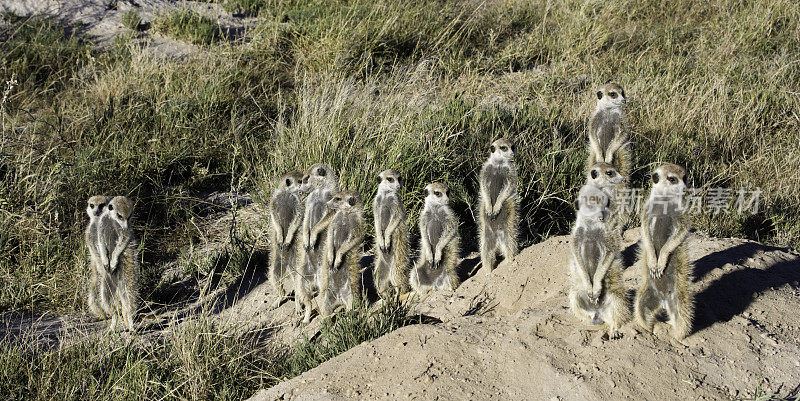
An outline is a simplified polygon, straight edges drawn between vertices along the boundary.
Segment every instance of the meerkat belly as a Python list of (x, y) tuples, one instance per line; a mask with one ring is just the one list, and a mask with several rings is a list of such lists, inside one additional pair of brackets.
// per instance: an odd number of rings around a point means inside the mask
[(608, 147), (613, 139), (620, 124), (620, 118), (619, 114), (605, 111), (601, 113), (598, 117), (600, 119), (596, 129), (597, 129), (596, 133), (600, 147), (604, 151), (608, 149)]
[(439, 244), (439, 242), (441, 237), (444, 230), (444, 219), (434, 217), (428, 222), (427, 227), (427, 232), (431, 247), (434, 251)]
[(331, 224), (330, 230), (332, 230), (332, 237), (334, 250), (340, 249), (349, 239), (351, 228), (347, 219), (341, 216), (342, 215), (337, 215)]
[(275, 212), (277, 222), (283, 233), (285, 235), (291, 222), (295, 219), (297, 202), (293, 195), (287, 192), (285, 192), (276, 196), (275, 203), (277, 206)]
[(675, 224), (676, 224), (675, 217), (669, 214), (656, 213), (650, 217), (650, 230), (653, 246), (656, 251), (657, 256), (660, 255), (661, 248), (662, 248), (672, 234)]
[(605, 255), (605, 248), (603, 245), (603, 233), (599, 230), (586, 230), (586, 236), (587, 240), (583, 244), (580, 250), (583, 264), (590, 277), (592, 277), (597, 269), (599, 262)]
[(508, 222), (510, 211), (508, 207), (504, 207), (497, 216), (493, 219), (487, 219), (487, 225), (490, 231), (497, 235), (503, 234), (508, 227)]
[(385, 232), (390, 222), (391, 217), (392, 206), (394, 203), (394, 199), (386, 198), (381, 204), (380, 211), (379, 211), (381, 218), (381, 226), (380, 228), (381, 232)]
[(494, 166), (486, 166), (485, 176), (488, 183), (486, 183), (490, 202), (493, 204), (497, 199), (505, 181), (505, 177), (507, 176), (508, 172), (504, 169), (499, 168)]

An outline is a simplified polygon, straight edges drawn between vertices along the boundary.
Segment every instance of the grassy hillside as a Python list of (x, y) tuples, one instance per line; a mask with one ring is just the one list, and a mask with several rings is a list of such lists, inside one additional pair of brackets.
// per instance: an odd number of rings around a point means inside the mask
[(798, 144), (800, 139), (800, 6), (794, 1), (561, 1), (549, 2), (297, 1), (239, 0), (224, 4), (262, 18), (257, 26), (236, 42), (225, 41), (217, 31), (191, 26), (198, 18), (163, 16), (153, 28), (204, 45), (198, 55), (186, 61), (151, 58), (123, 34), (114, 47), (100, 52), (83, 38), (48, 21), (19, 19), (9, 15), (0, 35), (0, 79), (2, 138), (0, 145), (0, 310), (69, 312), (82, 309), (82, 283), (86, 256), (82, 241), (85, 201), (91, 194), (125, 194), (135, 199), (134, 227), (142, 243), (143, 264), (148, 282), (158, 281), (162, 261), (174, 259), (200, 236), (194, 219), (205, 206), (198, 197), (213, 191), (241, 190), (267, 197), (278, 174), (323, 160), (340, 171), (342, 185), (371, 199), (376, 190), (375, 174), (390, 167), (406, 175), (406, 205), (414, 224), (426, 183), (439, 179), (452, 187), (467, 250), (474, 249), (477, 174), (493, 138), (505, 136), (517, 142), (522, 194), (522, 241), (529, 244), (553, 234), (567, 233), (573, 217), (571, 202), (580, 183), (585, 155), (585, 123), (594, 103), (593, 88), (611, 78), (623, 85), (628, 96), (635, 154), (634, 186), (642, 186), (651, 167), (664, 161), (685, 165), (694, 187), (761, 188), (764, 192), (758, 215), (697, 216), (696, 227), (718, 236), (743, 236), (779, 245), (800, 245), (800, 192)]

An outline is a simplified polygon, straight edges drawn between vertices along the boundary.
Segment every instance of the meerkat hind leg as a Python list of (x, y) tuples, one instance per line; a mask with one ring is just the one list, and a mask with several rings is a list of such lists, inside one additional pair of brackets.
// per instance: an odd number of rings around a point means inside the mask
[(652, 332), (655, 321), (656, 314), (661, 308), (661, 301), (653, 288), (646, 284), (636, 295), (635, 308), (635, 316), (637, 321), (642, 328), (649, 332)]

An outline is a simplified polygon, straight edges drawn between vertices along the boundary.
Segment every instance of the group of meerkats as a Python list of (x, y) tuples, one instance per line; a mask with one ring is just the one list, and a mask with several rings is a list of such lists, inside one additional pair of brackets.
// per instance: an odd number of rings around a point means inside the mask
[[(268, 278), (277, 295), (273, 309), (294, 293), (295, 311), (308, 324), (316, 301), (319, 314), (327, 317), (343, 308), (352, 308), (362, 296), (360, 270), (365, 230), (362, 198), (357, 192), (340, 189), (335, 171), (328, 164), (315, 163), (304, 174), (292, 171), (281, 176), (269, 203), (270, 266)], [(596, 108), (590, 119), (587, 180), (576, 200), (576, 219), (571, 236), (571, 260), (569, 265), (572, 287), (569, 296), (571, 309), (578, 317), (594, 325), (606, 324), (610, 338), (619, 337), (619, 329), (631, 316), (630, 306), (622, 282), (621, 233), (630, 218), (618, 204), (618, 191), (626, 189), (630, 160), (630, 147), (626, 122), (624, 90), (613, 82), (598, 88)], [(385, 170), (378, 175), (378, 190), (372, 205), (374, 221), (374, 283), (380, 296), (386, 299), (437, 290), (453, 290), (460, 284), (457, 270), (460, 249), (459, 222), (449, 204), (449, 188), (438, 182), (427, 184), (424, 206), (419, 218), (420, 245), (417, 259), (411, 264), (408, 221), (401, 197), (402, 177), (395, 170)], [(652, 172), (652, 189), (641, 215), (641, 241), (638, 259), (644, 278), (634, 301), (634, 315), (641, 326), (651, 332), (656, 318), (664, 310), (677, 338), (684, 338), (691, 329), (693, 300), (688, 288), (692, 269), (685, 250), (689, 223), (681, 201), (684, 188), (684, 168), (668, 163)], [(125, 197), (92, 196), (86, 209), (90, 219), (85, 238), (90, 255), (89, 310), (100, 318), (112, 318), (111, 329), (115, 328), (120, 317), (131, 331), (138, 306), (136, 242), (128, 225), (133, 203)], [(502, 137), (491, 144), (489, 157), (480, 171), (479, 232), (482, 269), (490, 273), (496, 266), (498, 254), (508, 260), (517, 254), (518, 209), (517, 176), (514, 144)]]

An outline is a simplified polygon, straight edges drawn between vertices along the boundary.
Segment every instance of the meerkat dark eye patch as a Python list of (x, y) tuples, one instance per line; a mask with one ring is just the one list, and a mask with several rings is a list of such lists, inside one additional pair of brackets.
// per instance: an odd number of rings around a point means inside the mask
[(659, 177), (657, 173), (653, 173), (652, 176), (652, 181), (655, 185), (656, 184), (659, 182)]
[(348, 200), (349, 205), (351, 206), (355, 206), (356, 204), (356, 199), (354, 197), (350, 197)]
[(612, 177), (614, 175), (613, 171), (609, 170), (610, 171), (606, 171), (606, 175), (609, 177)]
[(678, 178), (673, 177), (669, 177), (668, 179), (671, 184), (676, 184), (678, 180), (676, 179)]
[(442, 193), (439, 191), (434, 191), (434, 195), (437, 197), (441, 197)]
[(119, 213), (116, 213), (118, 219), (123, 220), (123, 216)]
[(108, 210), (113, 210), (114, 209), (113, 205), (109, 205), (108, 208)]
[(596, 179), (597, 178), (599, 174), (597, 170), (596, 169), (592, 169), (590, 173), (592, 179)]
[(502, 146), (500, 147), (501, 151), (503, 151), (504, 152), (508, 150), (508, 147), (506, 146)]
[(319, 168), (317, 172), (319, 176), (326, 176), (326, 170), (322, 168)]
[(94, 209), (95, 207), (95, 205), (93, 204), (89, 204), (90, 208)]
[(342, 198), (340, 197), (335, 197), (334, 200), (334, 202), (338, 202), (342, 200)]
[(609, 95), (612, 99), (616, 99), (617, 97), (617, 93), (615, 92), (610, 92)]
[(596, 96), (597, 94), (597, 100), (602, 99), (603, 95), (603, 92), (601, 91), (597, 91)]
[(287, 178), (286, 181), (286, 186), (291, 186), (292, 184), (292, 180)]

